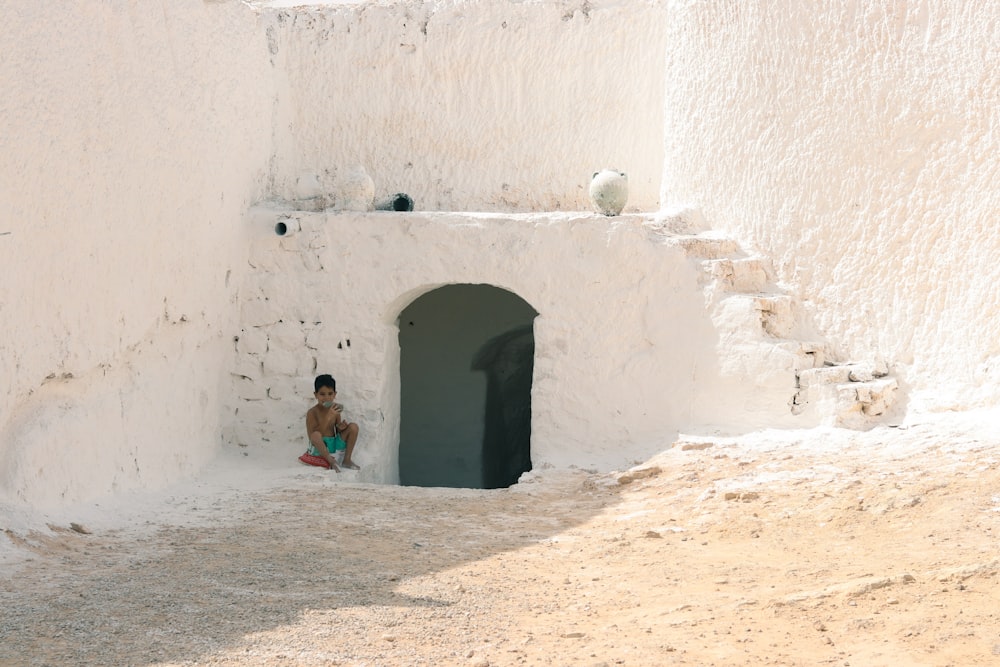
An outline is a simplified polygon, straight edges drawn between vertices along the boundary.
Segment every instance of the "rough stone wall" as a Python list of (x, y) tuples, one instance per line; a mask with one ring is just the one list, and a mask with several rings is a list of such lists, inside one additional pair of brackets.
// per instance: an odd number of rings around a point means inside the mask
[[(233, 405), (230, 438), (253, 454), (282, 452), (289, 460), (305, 449), (304, 412), (314, 403), (311, 381), (316, 372), (331, 372), (338, 380), (338, 399), (363, 429), (359, 458), (364, 480), (390, 482), (398, 481), (399, 380), (398, 314), (418, 296), (447, 283), (491, 284), (515, 293), (536, 309), (534, 380), (532, 390), (532, 460), (535, 466), (591, 466), (607, 469), (649, 455), (669, 444), (679, 426), (719, 417), (720, 403), (694, 401), (697, 386), (708, 395), (722, 387), (712, 330), (695, 266), (678, 247), (664, 244), (656, 224), (636, 215), (610, 219), (591, 214), (294, 213), (292, 219), (303, 231), (279, 239), (272, 230), (282, 211), (264, 208), (255, 214), (251, 262), (254, 266), (241, 293), (243, 328), (235, 348)], [(760, 390), (742, 376), (744, 398)]]
[(840, 358), (881, 359), (900, 377), (914, 408), (946, 409), (995, 402), (1000, 394), (1000, 320), (993, 316), (1000, 305), (999, 227), (1000, 183), (1000, 76), (1000, 6), (990, 1), (912, 0), (888, 3), (874, 0), (827, 0), (815, 3), (761, 2), (669, 3), (667, 66), (666, 143), (662, 200), (665, 206), (700, 206), (711, 226), (726, 231), (772, 258), (778, 279), (798, 298)]
[(271, 103), (266, 41), (251, 11), (237, 3), (207, 4), (201, 0), (173, 0), (167, 3), (127, 2), (4, 3), (6, 37), (0, 65), (0, 209), (0, 479), (0, 500), (45, 507), (139, 486), (157, 486), (199, 468), (218, 448), (224, 372), (237, 310), (234, 299), (247, 251), (244, 211), (264, 192), (266, 164), (271, 150)]
[[(303, 234), (283, 240), (247, 221), (246, 210), (255, 200), (299, 198), (304, 172), (318, 174), (317, 190), (331, 193), (345, 168), (360, 161), (374, 175), (379, 195), (408, 191), (422, 210), (584, 211), (588, 176), (606, 165), (630, 173), (632, 211), (693, 206), (714, 226), (771, 258), (777, 278), (807, 317), (799, 326), (834, 346), (835, 358), (885, 361), (920, 408), (957, 407), (1000, 400), (1000, 338), (996, 330), (998, 234), (998, 31), (1000, 10), (988, 1), (757, 3), (507, 1), (363, 3), (307, 9), (196, 0), (150, 3), (119, 1), (99, 3), (12, 3), (4, 15), (10, 38), (0, 61), (0, 203), (7, 214), (0, 241), (0, 501), (41, 506), (167, 482), (200, 467), (224, 440), (258, 447), (298, 447), (314, 369), (336, 373), (368, 434), (371, 479), (392, 481), (398, 392), (393, 319), (417, 295), (448, 282), (487, 282), (520, 294), (538, 310), (533, 445), (538, 464), (612, 466), (661, 448), (674, 430), (740, 418), (743, 427), (774, 425), (779, 412), (762, 406), (746, 378), (771, 379), (749, 350), (771, 353), (759, 330), (746, 341), (719, 332), (741, 314), (708, 313), (696, 272), (678, 250), (653, 241), (641, 223), (602, 220), (586, 214), (464, 215), (310, 214)], [(787, 393), (792, 351), (780, 358), (770, 389)], [(357, 316), (331, 323), (328, 314), (343, 304)]]
[(381, 196), (404, 191), (414, 198), (419, 210), (466, 211), (518, 211), (591, 210), (587, 189), (592, 173), (608, 166), (623, 170), (630, 176), (629, 212), (657, 210), (662, 167), (665, 25), (667, 18), (660, 3), (645, 1), (510, 2), (506, 0), (435, 1), (343, 4), (318, 3), (311, 7), (274, 8), (274, 2), (258, 2), (275, 63), (284, 77), (276, 127), (275, 175), (278, 194), (291, 198), (301, 171), (319, 174), (328, 192), (350, 164), (362, 163), (372, 175)]

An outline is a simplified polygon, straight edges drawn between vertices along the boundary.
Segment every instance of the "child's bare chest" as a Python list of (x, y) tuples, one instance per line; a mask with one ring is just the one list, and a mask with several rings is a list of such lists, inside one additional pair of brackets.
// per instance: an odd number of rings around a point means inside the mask
[(333, 436), (336, 432), (335, 428), (337, 422), (336, 413), (331, 410), (325, 414), (318, 415), (319, 426), (321, 433), (325, 436)]

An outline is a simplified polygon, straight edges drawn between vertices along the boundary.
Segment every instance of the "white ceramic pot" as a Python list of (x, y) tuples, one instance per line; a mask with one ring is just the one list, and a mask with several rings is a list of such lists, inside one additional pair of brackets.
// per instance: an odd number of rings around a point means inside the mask
[(373, 180), (362, 166), (356, 165), (347, 170), (343, 178), (339, 179), (336, 195), (335, 207), (340, 210), (357, 211), (370, 211), (374, 209), (374, 201), (375, 189)]
[(628, 180), (626, 174), (613, 169), (605, 169), (599, 172), (594, 173), (590, 186), (589, 193), (594, 206), (597, 211), (608, 216), (615, 216), (620, 214), (628, 200)]

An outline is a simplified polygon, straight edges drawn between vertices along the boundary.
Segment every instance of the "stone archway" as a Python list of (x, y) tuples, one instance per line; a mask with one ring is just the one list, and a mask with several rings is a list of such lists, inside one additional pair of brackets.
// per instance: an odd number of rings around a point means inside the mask
[(420, 296), (399, 314), (401, 420), (399, 450), (400, 483), (405, 485), (480, 488), (499, 488), (514, 484), (522, 473), (531, 469), (530, 441), (531, 385), (534, 357), (533, 321), (538, 312), (516, 294), (490, 285), (457, 284), (444, 286)]

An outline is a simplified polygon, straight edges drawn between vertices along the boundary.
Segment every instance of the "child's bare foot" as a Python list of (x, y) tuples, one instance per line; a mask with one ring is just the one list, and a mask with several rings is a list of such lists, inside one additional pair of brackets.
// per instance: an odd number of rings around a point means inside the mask
[(354, 470), (360, 470), (360, 466), (359, 466), (352, 461), (347, 460), (342, 463), (343, 468)]

